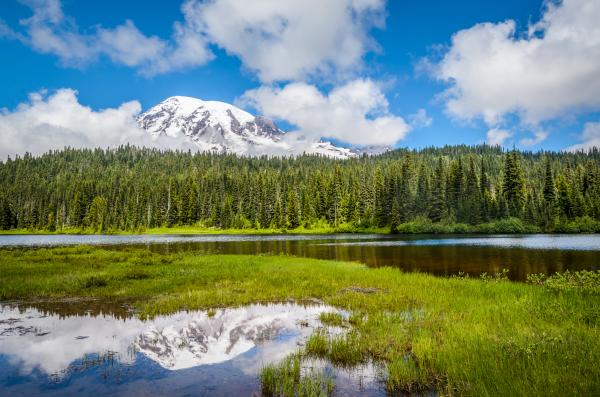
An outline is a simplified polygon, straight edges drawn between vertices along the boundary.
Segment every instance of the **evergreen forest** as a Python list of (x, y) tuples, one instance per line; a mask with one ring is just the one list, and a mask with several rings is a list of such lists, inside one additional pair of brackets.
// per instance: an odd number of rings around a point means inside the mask
[(133, 231), (191, 225), (199, 227), (225, 229), (265, 229), (292, 230), (330, 227), (338, 231), (353, 231), (385, 229), (391, 232), (459, 232), (463, 231), (516, 232), (538, 231), (581, 232), (600, 231), (600, 151), (580, 152), (523, 152), (484, 145), (476, 146), (452, 146), (416, 150), (400, 149), (375, 156), (366, 155), (346, 160), (336, 160), (313, 155), (294, 157), (242, 157), (234, 155), (169, 151), (124, 146), (114, 149), (65, 149), (36, 156), (28, 154), (0, 162), (0, 230), (17, 230), (103, 232)]

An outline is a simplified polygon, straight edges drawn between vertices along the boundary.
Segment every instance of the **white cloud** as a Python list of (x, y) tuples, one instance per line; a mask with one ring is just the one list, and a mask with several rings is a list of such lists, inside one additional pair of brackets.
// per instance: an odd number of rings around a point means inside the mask
[(19, 40), (21, 37), (18, 33), (11, 29), (6, 23), (6, 22), (1, 19), (0, 20), (0, 39), (3, 38), (17, 40)]
[(590, 149), (595, 147), (600, 149), (600, 122), (589, 122), (584, 125), (584, 129), (581, 135), (581, 140), (584, 141), (580, 143), (567, 148), (566, 151), (577, 151), (582, 150), (586, 151)]
[(64, 66), (80, 67), (95, 61), (101, 56), (106, 56), (116, 63), (139, 69), (142, 74), (150, 75), (203, 65), (215, 58), (208, 45), (215, 44), (241, 59), (245, 67), (256, 73), (261, 80), (267, 82), (303, 79), (317, 75), (343, 76), (360, 68), (363, 55), (377, 46), (368, 34), (372, 27), (383, 27), (385, 18), (385, 0), (338, 0), (334, 1), (308, 0), (300, 1), (290, 0), (250, 2), (243, 0), (186, 0), (181, 7), (184, 20), (173, 24), (173, 33), (170, 40), (144, 34), (129, 20), (115, 28), (95, 27), (89, 32), (82, 33), (73, 20), (63, 13), (60, 0), (20, 0), (34, 11), (31, 17), (20, 21), (24, 31), (16, 32), (0, 20), (0, 37), (16, 39), (39, 52), (56, 55)]
[(415, 128), (428, 127), (433, 123), (433, 118), (428, 115), (426, 109), (420, 108), (414, 113), (409, 115), (408, 118), (411, 126)]
[(383, 25), (385, 0), (339, 0), (335, 1), (305, 0), (301, 1), (289, 0), (249, 2), (245, 0), (211, 0), (207, 1), (187, 0), (182, 9), (187, 19), (206, 34), (209, 40), (234, 55), (239, 57), (247, 68), (257, 73), (263, 82), (304, 79), (315, 74), (342, 73), (356, 68), (365, 53), (376, 46), (367, 34), (370, 28)]
[(66, 146), (78, 148), (112, 147), (127, 143), (143, 146), (156, 146), (180, 148), (189, 148), (183, 140), (160, 139), (154, 142), (146, 132), (138, 128), (135, 119), (141, 108), (140, 102), (134, 101), (123, 103), (117, 108), (110, 108), (96, 111), (79, 103), (76, 90), (68, 89), (60, 89), (51, 95), (41, 92), (30, 94), (28, 102), (22, 103), (12, 112), (5, 109), (0, 113), (0, 158), (24, 153), (41, 154), (52, 149), (61, 149)]
[(132, 21), (128, 20), (123, 24), (113, 29), (109, 29), (99, 28), (97, 37), (99, 46), (114, 62), (123, 64), (127, 66), (133, 67), (158, 58), (163, 54), (167, 46), (162, 40), (157, 37), (147, 37), (138, 30)]
[(64, 66), (80, 67), (95, 61), (101, 56), (106, 56), (114, 62), (139, 69), (142, 74), (150, 75), (202, 65), (213, 59), (214, 56), (210, 50), (203, 34), (187, 16), (183, 7), (185, 21), (174, 23), (172, 40), (164, 40), (155, 36), (148, 36), (139, 31), (133, 22), (128, 20), (123, 24), (113, 28), (95, 27), (91, 33), (81, 33), (73, 20), (63, 14), (60, 0), (21, 0), (34, 11), (32, 16), (19, 22), (24, 28), (24, 33), (15, 32), (0, 20), (0, 37), (16, 39), (31, 47), (38, 52), (56, 55)]
[(337, 139), (355, 145), (391, 145), (404, 138), (410, 128), (403, 118), (388, 113), (388, 103), (379, 86), (371, 80), (355, 80), (335, 88), (327, 94), (323, 94), (313, 85), (297, 82), (288, 84), (281, 88), (264, 86), (246, 92), (240, 100), (241, 104), (250, 105), (268, 117), (286, 121), (296, 126), (299, 135), (303, 135), (309, 140), (324, 137)]
[(533, 133), (533, 137), (528, 138), (524, 138), (520, 140), (520, 144), (523, 146), (533, 146), (538, 144), (546, 140), (548, 136), (549, 135), (547, 131), (542, 130), (538, 130)]
[(507, 130), (497, 128), (493, 128), (487, 131), (486, 138), (486, 143), (493, 146), (500, 145), (504, 143), (506, 139), (510, 138), (514, 134)]
[[(448, 113), (460, 119), (468, 120), (481, 118), (490, 126), (501, 124), (507, 115), (518, 114), (523, 125), (536, 129), (540, 122), (560, 117), (572, 111), (594, 110), (600, 108), (600, 26), (600, 0), (565, 0), (559, 3), (547, 2), (540, 22), (530, 25), (526, 35), (517, 34), (515, 21), (510, 20), (500, 23), (483, 23), (457, 33), (453, 36), (450, 48), (440, 61), (433, 66), (434, 77), (451, 85), (444, 94)], [(533, 139), (546, 138), (542, 134)]]

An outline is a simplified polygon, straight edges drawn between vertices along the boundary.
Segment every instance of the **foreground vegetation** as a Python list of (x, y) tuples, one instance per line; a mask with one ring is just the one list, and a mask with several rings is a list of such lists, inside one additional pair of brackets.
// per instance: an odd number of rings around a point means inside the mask
[(382, 228), (394, 232), (412, 232), (416, 230), (458, 232), (494, 229), (499, 223), (516, 220), (526, 229), (548, 232), (600, 232), (600, 152), (596, 149), (588, 153), (518, 152), (483, 145), (471, 147), (459, 146), (418, 150), (398, 150), (377, 156), (364, 156), (342, 161), (317, 156), (242, 158), (232, 155), (150, 150), (127, 146), (109, 150), (66, 149), (35, 157), (28, 155), (0, 162), (0, 230), (11, 230), (114, 233), (177, 229), (191, 227), (201, 230), (235, 230), (265, 232), (291, 230), (343, 229), (357, 231)]
[[(321, 317), (322, 324), (344, 327), (347, 333), (336, 336), (317, 329), (300, 355), (326, 358), (335, 365), (346, 366), (369, 362), (385, 366), (387, 387), (392, 391), (421, 391), (434, 389), (443, 395), (599, 395), (600, 389), (600, 272), (569, 273), (551, 277), (531, 276), (528, 284), (508, 282), (504, 274), (486, 275), (478, 280), (461, 277), (446, 279), (418, 273), (407, 274), (392, 268), (367, 268), (358, 264), (279, 256), (224, 256), (193, 254), (162, 255), (140, 250), (110, 250), (87, 247), (0, 250), (0, 300), (96, 298), (132, 302), (144, 317), (184, 309), (200, 309), (287, 300), (318, 300), (350, 311), (348, 319), (330, 313)], [(299, 374), (295, 358), (291, 357), (282, 363), (265, 368), (261, 376), (265, 393), (285, 394), (285, 390), (307, 390), (326, 394), (331, 388), (331, 380), (319, 373), (306, 377)]]

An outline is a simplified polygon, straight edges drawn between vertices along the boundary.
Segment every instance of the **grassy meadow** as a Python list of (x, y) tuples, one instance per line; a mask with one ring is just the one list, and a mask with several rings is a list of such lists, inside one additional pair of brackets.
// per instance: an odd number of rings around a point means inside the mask
[(142, 250), (111, 250), (81, 246), (66, 248), (20, 249), (0, 249), (0, 300), (32, 301), (37, 300), (96, 299), (128, 302), (138, 309), (140, 317), (151, 316), (183, 309), (206, 309), (260, 302), (295, 300), (320, 301), (346, 310), (351, 314), (347, 318), (331, 313), (321, 316), (321, 323), (345, 328), (347, 332), (336, 336), (317, 328), (302, 350), (280, 363), (264, 368), (261, 375), (264, 395), (329, 394), (333, 388), (331, 381), (320, 374), (300, 376), (297, 363), (304, 357), (319, 357), (341, 367), (373, 362), (386, 368), (386, 387), (392, 392), (419, 392), (435, 390), (441, 395), (599, 395), (600, 388), (600, 272), (568, 273), (551, 277), (532, 276), (529, 283), (511, 283), (501, 274), (472, 279), (462, 277), (442, 278), (416, 273), (405, 273), (393, 268), (368, 268), (359, 264), (280, 256), (204, 255), (200, 253), (158, 254)]

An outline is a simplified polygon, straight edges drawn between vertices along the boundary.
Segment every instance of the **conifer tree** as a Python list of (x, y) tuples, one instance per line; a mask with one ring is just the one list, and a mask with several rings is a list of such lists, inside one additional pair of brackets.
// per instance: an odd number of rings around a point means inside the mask
[(300, 226), (300, 219), (298, 198), (296, 193), (291, 190), (288, 193), (286, 210), (287, 222), (287, 227), (292, 229), (296, 228)]
[(509, 216), (519, 217), (522, 212), (525, 199), (525, 181), (524, 174), (522, 169), (517, 151), (514, 149), (507, 153), (505, 158), (504, 173), (504, 180), (502, 188), (502, 192), (508, 209)]
[(440, 222), (445, 216), (446, 201), (445, 194), (445, 186), (444, 181), (445, 177), (444, 166), (441, 156), (438, 161), (434, 176), (433, 183), (431, 205), (429, 212), (429, 218), (434, 222)]

